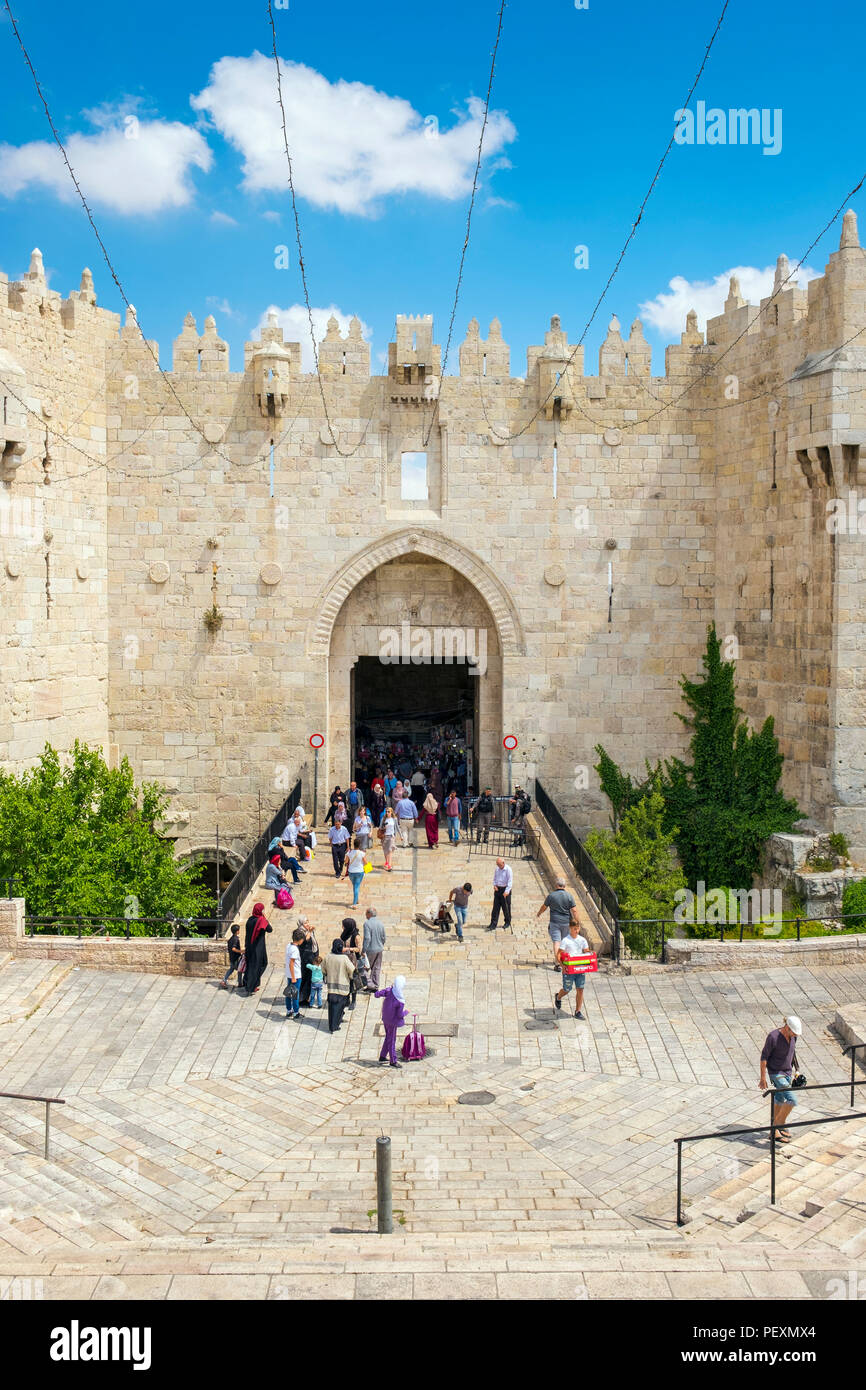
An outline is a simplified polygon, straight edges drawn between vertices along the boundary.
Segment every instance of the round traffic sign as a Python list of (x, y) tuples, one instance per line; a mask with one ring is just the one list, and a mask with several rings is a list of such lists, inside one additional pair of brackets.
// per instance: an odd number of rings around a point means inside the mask
[(514, 751), (518, 745), (518, 740), (516, 736), (512, 735), (506, 735), (502, 740), (504, 748), (509, 751)]
[(320, 749), (324, 744), (324, 736), (318, 733), (310, 736), (309, 743), (315, 749)]

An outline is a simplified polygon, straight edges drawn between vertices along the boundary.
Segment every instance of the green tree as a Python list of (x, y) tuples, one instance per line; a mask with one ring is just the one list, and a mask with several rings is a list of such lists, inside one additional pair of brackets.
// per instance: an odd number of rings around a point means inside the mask
[(659, 764), (653, 769), (646, 760), (647, 777), (641, 782), (635, 782), (630, 774), (624, 773), (607, 753), (601, 744), (594, 747), (600, 761), (594, 766), (599, 778), (602, 791), (606, 794), (611, 804), (611, 827), (615, 833), (618, 829), (622, 818), (626, 811), (637, 804), (647, 795), (659, 773)]
[(669, 919), (673, 916), (676, 892), (686, 887), (684, 874), (675, 859), (674, 846), (676, 830), (665, 830), (665, 803), (656, 777), (649, 792), (636, 804), (625, 811), (617, 833), (593, 830), (586, 838), (586, 847), (616, 893), (623, 919)]
[(667, 761), (662, 786), (666, 809), (666, 828), (677, 827), (677, 847), (690, 886), (703, 881), (708, 889), (718, 887), (749, 888), (759, 867), (762, 845), (772, 833), (790, 831), (802, 813), (794, 800), (786, 798), (778, 787), (783, 764), (772, 716), (756, 731), (748, 728), (735, 701), (734, 663), (721, 660), (721, 644), (713, 624), (708, 631), (703, 678), (694, 682), (683, 676), (680, 685), (691, 715), (677, 715), (691, 729), (690, 764), (675, 758)]
[(47, 744), (37, 764), (19, 776), (0, 772), (0, 878), (15, 877), (20, 881), (30, 915), (102, 915), (134, 919), (171, 914), (185, 918), (212, 913), (213, 906), (209, 891), (192, 880), (198, 867), (176, 862), (171, 844), (161, 838), (154, 827), (170, 798), (156, 782), (137, 787), (127, 758), (116, 769), (109, 769), (100, 751), (76, 741), (67, 765), (63, 766), (57, 751)]

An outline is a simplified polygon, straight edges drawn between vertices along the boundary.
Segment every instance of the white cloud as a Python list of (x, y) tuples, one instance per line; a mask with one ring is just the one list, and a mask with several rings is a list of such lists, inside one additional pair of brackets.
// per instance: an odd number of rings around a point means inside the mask
[(238, 226), (238, 222), (231, 216), (219, 210), (214, 210), (211, 214), (210, 221), (216, 224), (230, 226)]
[[(372, 216), (381, 198), (410, 191), (451, 200), (470, 192), (484, 105), (474, 97), (448, 130), (440, 129), (434, 117), (425, 117), (403, 98), (390, 96), (362, 83), (342, 80), (332, 83), (314, 69), (298, 63), (280, 61), (287, 128), (296, 191), (316, 206)], [(224, 57), (212, 67), (208, 86), (190, 101), (195, 110), (207, 113), (218, 130), (243, 156), (243, 184), (250, 192), (287, 192), (287, 168), (275, 88), (274, 60), (257, 52), (248, 58)], [(517, 136), (515, 128), (503, 111), (491, 111), (485, 136), (485, 155), (490, 160)]]
[(227, 299), (209, 295), (206, 299), (206, 305), (216, 313), (227, 318), (240, 320), (246, 316), (243, 313), (232, 308), (231, 304)]
[(278, 222), (282, 219), (280, 213), (274, 210), (266, 210), (261, 213), (262, 218), (274, 222)]
[[(128, 105), (114, 109), (113, 124), (103, 108), (90, 114), (99, 128), (96, 134), (73, 133), (64, 142), (73, 168), (89, 203), (123, 214), (146, 214), (189, 204), (194, 190), (189, 176), (194, 167), (207, 171), (212, 165), (213, 155), (201, 133), (179, 122), (140, 119), (128, 112)], [(10, 198), (32, 186), (48, 189), (64, 202), (75, 202), (77, 195), (56, 144), (45, 141), (35, 141), (19, 146), (0, 144), (0, 189)]]
[[(666, 337), (678, 336), (685, 328), (686, 315), (692, 308), (697, 312), (699, 328), (703, 331), (707, 320), (722, 313), (729, 290), (729, 281), (732, 275), (739, 279), (741, 297), (756, 307), (761, 299), (771, 295), (775, 276), (775, 265), (761, 269), (749, 266), (736, 266), (724, 271), (707, 281), (690, 281), (679, 275), (669, 280), (669, 292), (663, 292), (639, 305), (640, 314), (644, 322)], [(788, 283), (788, 288), (798, 283), (801, 287), (821, 273), (804, 265)], [(791, 270), (797, 262), (791, 261)]]
[[(270, 313), (276, 314), (278, 324), (283, 330), (286, 341), (301, 343), (302, 368), (303, 372), (315, 372), (315, 361), (311, 342), (309, 322), (306, 306), (302, 304), (295, 304), (285, 309), (272, 304), (262, 314), (251, 336), (254, 340), (259, 337), (263, 327), (267, 326), (267, 318)], [(312, 308), (313, 325), (317, 346), (325, 336), (328, 321), (332, 316), (337, 320), (341, 334), (346, 335), (352, 315), (346, 314), (335, 305), (325, 308)], [(373, 332), (365, 322), (361, 321), (362, 335), (368, 342)]]

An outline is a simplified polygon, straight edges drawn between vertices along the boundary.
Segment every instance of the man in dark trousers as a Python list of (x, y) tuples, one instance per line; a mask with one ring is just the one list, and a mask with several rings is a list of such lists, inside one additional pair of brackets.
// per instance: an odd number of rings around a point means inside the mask
[(776, 1092), (774, 1099), (773, 1116), (776, 1126), (776, 1142), (791, 1142), (792, 1135), (784, 1126), (791, 1111), (797, 1103), (791, 1084), (796, 1063), (796, 1041), (802, 1034), (802, 1024), (798, 1017), (789, 1014), (780, 1028), (773, 1029), (767, 1036), (761, 1053), (759, 1087), (763, 1092), (773, 1087)]
[(492, 794), (492, 788), (484, 788), (482, 795), (476, 799), (471, 808), (471, 814), (476, 820), (476, 843), (481, 842), (482, 830), (484, 843), (488, 842), (490, 828), (494, 810), (494, 802)]
[(499, 924), (500, 908), (504, 915), (504, 928), (511, 927), (511, 897), (513, 882), (513, 874), (511, 869), (502, 857), (496, 859), (496, 866), (493, 877), (494, 892), (490, 924), (487, 930), (495, 930)]

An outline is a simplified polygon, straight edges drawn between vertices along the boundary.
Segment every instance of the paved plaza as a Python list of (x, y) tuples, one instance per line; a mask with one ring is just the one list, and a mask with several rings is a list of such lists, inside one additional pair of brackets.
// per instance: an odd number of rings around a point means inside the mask
[[(584, 1022), (552, 1007), (557, 984), (544, 918), (534, 916), (546, 892), (536, 862), (515, 858), (514, 930), (487, 931), (493, 860), (444, 843), (437, 849), (399, 850), (392, 875), (378, 867), (363, 883), (361, 907), (374, 903), (389, 930), (383, 980), (406, 974), (408, 1008), (428, 1038), (429, 1058), (396, 1071), (378, 1066), (380, 1004), (362, 995), (339, 1034), (328, 1034), (326, 1009), (306, 1011), (298, 1025), (284, 1019), (283, 950), (299, 910), (310, 916), (325, 951), (349, 908), (348, 884), (333, 881), (329, 855), (320, 852), (299, 887), (293, 913), (271, 912), (270, 964), (257, 997), (218, 989), (218, 982), (7, 960), (0, 970), (0, 1090), (62, 1096), (66, 1106), (53, 1108), (51, 1160), (42, 1158), (42, 1106), (5, 1101), (0, 1126), (0, 1268), (4, 1280), (37, 1281), (45, 1297), (290, 1298), (297, 1292), (349, 1298), (540, 1298), (563, 1294), (577, 1298), (825, 1298), (830, 1281), (866, 1268), (866, 1121), (816, 1127), (779, 1152), (779, 1204), (769, 1209), (769, 1150), (764, 1136), (719, 1137), (684, 1150), (685, 1227), (675, 1222), (675, 1136), (762, 1123), (768, 1112), (756, 1085), (764, 1035), (789, 1011), (803, 1018), (802, 1063), (812, 1081), (843, 1081), (849, 1073), (831, 1026), (837, 1009), (864, 1000), (866, 966), (719, 971), (647, 966), (589, 976)], [(430, 930), (415, 918), (467, 876), (476, 886), (464, 945)], [(384, 1132), (393, 1140), (395, 1235), (375, 1234), (375, 1139)], [(840, 1091), (811, 1094), (800, 1115), (843, 1111), (848, 1097)]]

